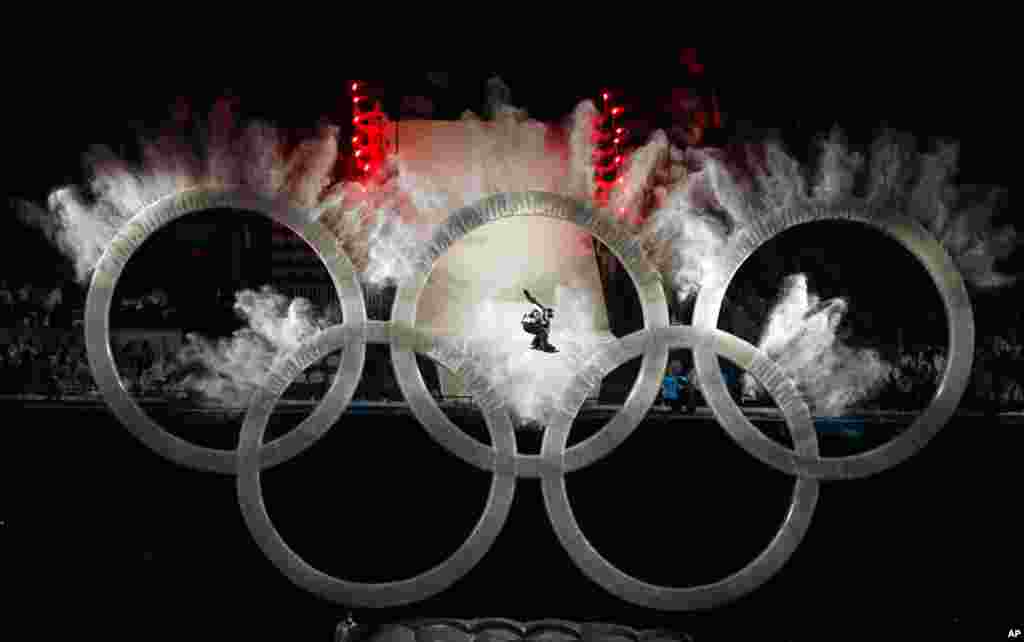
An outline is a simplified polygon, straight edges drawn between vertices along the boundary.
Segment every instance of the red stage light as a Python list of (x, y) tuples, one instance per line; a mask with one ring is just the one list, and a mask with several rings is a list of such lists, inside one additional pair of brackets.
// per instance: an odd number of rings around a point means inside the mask
[(353, 82), (351, 88), (352, 92), (356, 92), (358, 88), (359, 84), (358, 82)]
[[(614, 120), (624, 113), (624, 107), (610, 104), (611, 90), (603, 90), (601, 96), (604, 101), (604, 110), (602, 114), (595, 117), (595, 128), (597, 132), (594, 140), (596, 144), (594, 152), (595, 168), (595, 180), (596, 186), (595, 197), (601, 204), (606, 205), (609, 193), (618, 184), (622, 184), (625, 180), (618, 175), (624, 161), (620, 148), (624, 140), (625, 128), (616, 126)], [(622, 214), (626, 213), (623, 207)]]

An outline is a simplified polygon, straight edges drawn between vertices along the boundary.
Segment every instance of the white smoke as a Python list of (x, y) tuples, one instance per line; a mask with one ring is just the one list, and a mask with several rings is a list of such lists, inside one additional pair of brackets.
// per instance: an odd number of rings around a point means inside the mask
[(650, 258), (668, 278), (679, 300), (683, 301), (697, 293), (703, 283), (714, 276), (718, 266), (717, 259), (733, 232), (746, 222), (736, 216), (746, 215), (745, 209), (723, 207), (723, 202), (729, 202), (729, 194), (736, 189), (731, 182), (722, 178), (730, 176), (724, 168), (724, 161), (716, 156), (708, 154), (698, 157), (703, 166), (689, 174), (686, 180), (678, 180), (670, 185), (657, 208), (648, 214), (638, 233)]
[(597, 134), (595, 123), (599, 113), (593, 102), (588, 100), (580, 103), (574, 110), (568, 123), (569, 135), (569, 167), (565, 183), (565, 193), (586, 202), (591, 202), (595, 189), (594, 177), (595, 167), (595, 154), (597, 147)]
[(252, 395), (263, 386), (271, 369), (306, 341), (315, 337), (327, 324), (326, 318), (318, 315), (316, 309), (308, 300), (301, 298), (290, 299), (266, 285), (260, 291), (244, 290), (236, 294), (235, 310), (246, 325), (228, 338), (210, 339), (197, 334), (191, 334), (177, 356), (176, 371), (188, 373), (183, 382), (184, 387), (202, 394), (206, 402), (221, 407), (240, 411), (246, 408)]
[[(822, 301), (808, 290), (806, 275), (791, 275), (785, 279), (782, 294), (770, 313), (757, 346), (796, 382), (798, 389), (814, 413), (826, 416), (838, 416), (877, 392), (891, 374), (892, 366), (881, 359), (877, 351), (851, 347), (836, 333), (848, 309), (847, 301), (838, 298)], [(758, 389), (758, 383), (749, 375), (745, 375), (744, 386), (748, 393)]]
[[(944, 245), (968, 282), (981, 289), (1011, 284), (1015, 278), (998, 272), (995, 263), (1009, 255), (1018, 243), (1012, 226), (995, 227), (994, 219), (1005, 199), (1005, 189), (983, 186), (959, 186), (954, 183), (958, 156), (957, 146), (945, 143), (929, 154), (917, 152), (912, 136), (884, 133), (872, 146), (869, 161), (846, 145), (838, 131), (823, 139), (817, 167), (805, 167), (774, 141), (745, 146), (742, 150), (691, 149), (684, 153), (670, 146), (661, 131), (653, 133), (650, 142), (629, 155), (624, 183), (612, 193), (616, 214), (625, 207), (631, 223), (640, 224), (639, 234), (654, 261), (673, 284), (680, 300), (693, 296), (705, 282), (721, 278), (716, 257), (735, 234), (754, 221), (782, 216), (792, 209), (841, 207), (860, 210), (867, 214), (902, 215), (916, 219)], [(677, 159), (684, 159), (690, 171), (679, 171)], [(865, 184), (863, 196), (857, 189)]]
[[(579, 107), (570, 134), (575, 153), (551, 147), (546, 126), (527, 119), (523, 111), (499, 105), (490, 123), (467, 118), (472, 158), (466, 170), (442, 183), (431, 172), (419, 172), (400, 156), (392, 157), (379, 174), (366, 185), (342, 184), (331, 186), (317, 181), (290, 182), (287, 176), (300, 176), (311, 167), (321, 177), (329, 154), (319, 150), (323, 142), (309, 141), (306, 154), (296, 153), (288, 164), (270, 153), (263, 167), (276, 170), (269, 183), (288, 189), (297, 203), (312, 207), (311, 216), (329, 227), (355, 262), (365, 284), (374, 287), (397, 283), (413, 275), (414, 263), (439, 223), (454, 211), (495, 193), (533, 189), (558, 192), (575, 179), (575, 192), (590, 191), (586, 158), (593, 141), (586, 138), (592, 130), (592, 108)], [(556, 319), (552, 337), (562, 351), (554, 355), (527, 350), (530, 338), (518, 325), (519, 314), (514, 314), (515, 326), (499, 333), (493, 327), (477, 326), (465, 340), (465, 358), (472, 358), (523, 421), (542, 421), (558, 403), (577, 368), (605, 337)], [(296, 334), (285, 331), (285, 301), (266, 291), (261, 297), (241, 306), (250, 324), (229, 339), (216, 342), (194, 337), (185, 351), (184, 363), (203, 365), (204, 375), (191, 377), (188, 385), (226, 407), (241, 407), (263, 380), (272, 365), (296, 345)], [(566, 294), (557, 305), (569, 320), (576, 317), (573, 295)], [(535, 171), (539, 162), (561, 171)], [(567, 171), (563, 157), (570, 158)], [(238, 296), (252, 298), (251, 292)]]
[[(659, 204), (652, 198), (639, 232), (650, 257), (667, 276), (681, 301), (696, 294), (705, 283), (723, 278), (718, 257), (734, 235), (755, 220), (777, 217), (797, 208), (845, 207), (887, 216), (899, 214), (917, 219), (944, 245), (968, 282), (979, 288), (1007, 285), (1014, 279), (995, 270), (996, 261), (1009, 255), (1017, 242), (1012, 227), (995, 228), (992, 223), (1005, 192), (996, 188), (953, 185), (957, 154), (955, 146), (941, 146), (932, 154), (917, 153), (910, 138), (887, 134), (874, 143), (863, 197), (857, 190), (865, 159), (845, 146), (836, 132), (822, 143), (822, 152), (816, 172), (804, 167), (775, 143), (747, 146), (739, 157), (712, 149), (689, 152), (690, 165), (697, 167), (684, 181), (672, 183), (667, 198)], [(766, 326), (760, 346), (797, 380), (806, 399), (819, 414), (839, 414), (874, 393), (891, 370), (874, 351), (854, 349), (836, 337), (836, 330), (846, 311), (847, 302), (838, 299), (822, 303), (806, 291), (806, 280), (801, 276), (785, 284), (785, 293)], [(625, 189), (620, 197), (634, 207), (646, 201), (636, 194), (654, 190), (657, 163), (650, 162), (651, 155), (665, 144), (659, 134), (629, 162), (631, 172), (647, 168), (645, 175), (627, 177), (632, 194)]]
[[(399, 154), (367, 185), (334, 183), (332, 177), (338, 156), (337, 128), (324, 125), (313, 138), (291, 145), (286, 134), (262, 122), (239, 127), (231, 100), (218, 101), (195, 140), (182, 121), (141, 143), (141, 163), (131, 163), (100, 146), (85, 157), (91, 174), (86, 187), (63, 187), (52, 192), (46, 207), (22, 203), (22, 217), (43, 229), (72, 260), (83, 284), (119, 229), (148, 203), (185, 188), (238, 184), (309, 209), (311, 218), (325, 223), (370, 286), (391, 283), (410, 277), (413, 261), (436, 227), (452, 212), (494, 194), (538, 189), (588, 199), (593, 187), (593, 104), (582, 102), (574, 112), (567, 143), (552, 145), (551, 128), (510, 105), (508, 88), (496, 80), (491, 83), (490, 122), (467, 113), (469, 163), (449, 176), (434, 176)], [(1016, 244), (1011, 227), (993, 228), (1000, 192), (987, 188), (959, 189), (954, 184), (958, 150), (949, 145), (929, 154), (918, 153), (908, 141), (892, 136), (881, 139), (871, 152), (867, 181), (862, 181), (865, 163), (834, 135), (824, 142), (819, 168), (804, 168), (775, 144), (748, 147), (739, 157), (717, 150), (693, 150), (684, 154), (657, 131), (648, 144), (627, 156), (624, 182), (612, 193), (615, 212), (623, 208), (651, 257), (683, 300), (695, 294), (705, 282), (721, 277), (718, 255), (737, 232), (757, 219), (779, 216), (791, 207), (882, 206), (920, 221), (945, 245), (968, 281), (979, 287), (1001, 286), (1012, 280), (994, 267)], [(190, 357), (218, 376), (198, 379), (213, 398), (244, 397), (311, 322), (312, 312), (264, 293), (239, 293), (238, 307), (250, 325), (227, 341), (194, 340)], [(821, 319), (842, 317), (842, 305), (836, 301), (803, 320), (796, 330), (767, 332), (765, 341), (794, 372), (803, 373), (807, 394), (822, 408), (842, 408), (870, 387), (875, 366), (866, 354), (848, 350), (830, 338), (835, 328)], [(537, 396), (558, 389), (557, 381), (598, 339), (588, 331), (559, 326), (568, 314), (556, 318), (552, 341), (563, 350), (556, 355), (509, 351), (529, 338), (520, 331), (475, 336), (491, 345), (473, 349), (487, 357), (494, 379), (518, 391), (509, 395), (521, 416), (537, 419), (551, 406)], [(814, 392), (821, 381), (834, 381), (837, 395)], [(858, 182), (867, 182), (866, 195), (857, 194)]]
[(624, 164), (621, 183), (616, 183), (609, 198), (609, 206), (616, 218), (635, 225), (642, 223), (644, 214), (650, 210), (656, 187), (665, 182), (665, 174), (670, 158), (670, 145), (666, 134), (659, 130), (654, 133), (647, 144), (635, 150)]
[(496, 79), (492, 104), (494, 119), (486, 123), (468, 114), (473, 159), (469, 167), (441, 185), (395, 156), (369, 185), (334, 183), (332, 177), (338, 157), (337, 128), (326, 124), (311, 138), (290, 146), (288, 133), (260, 121), (239, 126), (234, 99), (220, 99), (194, 133), (185, 131), (186, 115), (157, 135), (140, 142), (142, 163), (132, 163), (99, 145), (84, 155), (90, 178), (86, 187), (68, 186), (53, 191), (46, 208), (30, 203), (18, 203), (23, 220), (43, 229), (54, 243), (74, 262), (79, 281), (84, 284), (118, 230), (148, 204), (183, 189), (237, 185), (305, 207), (338, 235), (338, 242), (362, 270), (368, 284), (379, 285), (402, 279), (402, 266), (412, 258), (411, 246), (429, 239), (433, 228), (453, 211), (496, 193), (538, 190), (588, 197), (592, 178), (592, 120), (596, 112), (591, 103), (582, 103), (572, 120), (571, 151), (550, 146), (548, 125), (527, 119), (526, 112), (506, 104), (508, 90)]
[(311, 214), (333, 232), (340, 246), (352, 260), (364, 284), (372, 289), (394, 284), (413, 276), (415, 269), (414, 262), (436, 227), (423, 212), (447, 207), (446, 196), (427, 182), (404, 170), (400, 160), (390, 159), (375, 180), (366, 186), (359, 184), (341, 184), (331, 189), (325, 202)]
[(837, 130), (820, 142), (821, 154), (818, 170), (813, 189), (813, 199), (824, 204), (834, 204), (851, 195), (855, 187), (857, 178), (864, 164), (864, 157), (860, 154), (850, 151), (843, 142), (841, 133)]
[(530, 349), (531, 336), (525, 333), (520, 324), (522, 313), (529, 310), (529, 305), (486, 300), (477, 305), (468, 334), (459, 347), (460, 358), (472, 360), (477, 372), (482, 374), (488, 386), (497, 391), (520, 425), (547, 425), (553, 414), (566, 408), (567, 394), (575, 376), (615, 338), (609, 332), (596, 330), (589, 321), (593, 304), (590, 291), (559, 286), (556, 296), (555, 311), (549, 342), (560, 351), (553, 354)]
[(369, 229), (367, 244), (369, 256), (367, 266), (363, 273), (364, 281), (369, 284), (382, 285), (405, 280), (413, 276), (417, 270), (413, 261), (430, 238), (435, 225), (413, 224), (403, 222), (400, 211), (385, 208), (375, 212), (375, 219)]
[(75, 266), (78, 280), (85, 283), (119, 229), (148, 204), (184, 189), (238, 185), (269, 196), (282, 197), (299, 206), (314, 207), (320, 204), (329, 185), (337, 156), (337, 127), (323, 125), (313, 139), (302, 141), (289, 153), (285, 134), (265, 123), (253, 122), (241, 130), (237, 127), (233, 101), (224, 98), (215, 104), (208, 120), (197, 128), (197, 135), (186, 131), (184, 122), (175, 122), (153, 136), (140, 141), (141, 163), (133, 163), (119, 157), (106, 146), (94, 146), (84, 155), (88, 178), (86, 187), (67, 186), (56, 189), (50, 195), (46, 209), (27, 201), (18, 203), (23, 220), (42, 229)]

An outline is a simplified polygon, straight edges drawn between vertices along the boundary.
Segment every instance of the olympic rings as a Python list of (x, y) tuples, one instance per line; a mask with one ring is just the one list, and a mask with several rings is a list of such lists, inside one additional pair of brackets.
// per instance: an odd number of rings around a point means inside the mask
[[(797, 478), (789, 510), (778, 532), (766, 549), (744, 568), (728, 577), (712, 584), (681, 588), (674, 588), (652, 585), (632, 577), (611, 565), (585, 538), (573, 514), (569, 501), (563, 472), (553, 466), (545, 469), (542, 484), (545, 506), (552, 525), (560, 541), (578, 567), (593, 580), (617, 597), (634, 604), (662, 610), (683, 611), (713, 607), (735, 599), (757, 588), (780, 569), (799, 545), (808, 527), (817, 502), (819, 481), (804, 477)], [(809, 457), (817, 456), (817, 441), (811, 418), (792, 381), (756, 347), (739, 338), (719, 330), (709, 330), (692, 326), (673, 326), (652, 331), (639, 331), (620, 340), (620, 348), (611, 358), (592, 363), (588, 371), (577, 376), (580, 381), (598, 381), (617, 367), (643, 353), (651, 343), (668, 345), (672, 348), (699, 348), (728, 358), (745, 370), (768, 374), (761, 382), (782, 410), (799, 454)], [(571, 425), (571, 417), (549, 428), (544, 435), (541, 454), (549, 461), (558, 461), (564, 456)], [(575, 416), (586, 397), (584, 393), (573, 398)]]
[[(386, 607), (424, 599), (448, 587), (475, 566), (489, 548), (507, 518), (517, 478), (541, 477), (549, 516), (564, 546), (578, 565), (606, 589), (635, 603), (676, 610), (704, 607), (740, 596), (756, 587), (784, 564), (806, 531), (817, 497), (817, 481), (799, 479), (787, 519), (769, 548), (744, 570), (714, 585), (684, 589), (657, 588), (624, 575), (602, 559), (583, 539), (569, 507), (564, 484), (564, 473), (587, 466), (608, 453), (636, 429), (654, 399), (670, 347), (689, 347), (706, 333), (717, 352), (771, 375), (763, 382), (788, 411), (786, 417), (801, 454), (817, 455), (817, 444), (809, 415), (788, 379), (752, 345), (721, 332), (705, 333), (690, 327), (667, 328), (667, 308), (658, 275), (623, 244), (610, 223), (595, 223), (594, 213), (568, 199), (546, 194), (531, 193), (514, 196), (498, 196), (456, 213), (435, 235), (420, 261), (418, 276), (399, 286), (390, 323), (371, 322), (364, 336), (348, 324), (325, 331), (303, 355), (296, 354), (271, 375), (276, 385), (263, 391), (250, 407), (240, 439), (238, 493), (246, 523), (264, 554), (294, 583), (325, 598), (352, 605)], [(472, 534), (452, 556), (429, 571), (403, 581), (372, 584), (345, 581), (313, 568), (287, 546), (270, 521), (263, 501), (257, 457), (272, 408), (292, 378), (321, 356), (353, 340), (391, 344), (397, 376), (411, 410), (436, 441), (468, 463), (493, 474), (487, 506)], [(430, 335), (414, 327), (416, 304), (434, 261), (451, 244), (480, 225), (509, 215), (549, 215), (601, 230), (612, 251), (621, 256), (637, 286), (647, 319), (663, 324), (620, 339), (612, 350), (600, 351), (574, 380), (568, 392), (569, 404), (546, 430), (541, 456), (517, 454), (511, 423), (498, 395), (474, 369), (473, 361), (462, 359), (453, 340)], [(488, 447), (465, 434), (446, 417), (427, 390), (413, 355), (424, 354), (471, 381), (470, 388), (483, 411), (494, 447)], [(566, 451), (569, 430), (582, 402), (601, 378), (624, 362), (642, 354), (645, 362), (630, 398), (613, 420), (594, 436)]]
[[(726, 247), (721, 281), (705, 284), (698, 297), (693, 326), (670, 326), (661, 276), (649, 265), (637, 241), (612, 218), (564, 196), (537, 192), (495, 196), (452, 214), (415, 262), (418, 272), (399, 286), (390, 322), (367, 321), (362, 291), (348, 259), (329, 240), (327, 230), (285, 205), (236, 190), (197, 190), (166, 197), (137, 215), (118, 235), (97, 266), (87, 302), (87, 348), (101, 390), (116, 415), (140, 440), (167, 457), (192, 468), (237, 474), (237, 493), (245, 522), (260, 549), (294, 584), (335, 602), (376, 608), (406, 604), (435, 595), (468, 573), (489, 550), (508, 517), (518, 478), (540, 478), (548, 517), (562, 545), (582, 572), (613, 594), (639, 606), (678, 611), (712, 607), (737, 598), (757, 588), (783, 566), (804, 537), (817, 502), (820, 479), (866, 476), (892, 466), (916, 452), (943, 426), (957, 406), (970, 371), (974, 338), (973, 316), (962, 278), (943, 249), (915, 222), (886, 212), (816, 209), (795, 210), (745, 229)], [(236, 452), (199, 448), (166, 433), (142, 412), (121, 385), (109, 349), (109, 308), (115, 284), (129, 257), (150, 234), (183, 214), (218, 206), (259, 211), (289, 226), (313, 246), (324, 261), (341, 298), (345, 322), (323, 331), (276, 365), (248, 408)], [(743, 262), (766, 240), (796, 224), (827, 219), (856, 220), (879, 228), (906, 246), (925, 266), (942, 295), (950, 326), (950, 358), (935, 401), (907, 432), (884, 447), (853, 457), (821, 460), (811, 416), (793, 381), (758, 348), (715, 327), (727, 286)], [(467, 463), (493, 474), (485, 510), (468, 539), (443, 563), (410, 579), (385, 583), (355, 583), (335, 578), (310, 566), (286, 545), (270, 521), (262, 496), (260, 472), (301, 452), (326, 432), (348, 406), (363, 369), (367, 342), (390, 345), (397, 378), (410, 409), (435, 441)], [(568, 388), (566, 405), (556, 411), (545, 431), (540, 456), (516, 453), (514, 429), (501, 397), (455, 339), (433, 335), (415, 326), (417, 303), (436, 260), (458, 239), (480, 226), (498, 219), (524, 215), (544, 216), (576, 223), (604, 242), (626, 267), (637, 289), (644, 314), (645, 329), (616, 340), (593, 355)], [(692, 348), (707, 402), (732, 438), (758, 459), (797, 477), (789, 512), (769, 546), (742, 570), (713, 584), (683, 588), (659, 587), (634, 578), (613, 567), (589, 544), (572, 514), (564, 477), (606, 456), (636, 429), (655, 399), (670, 348)], [(275, 404), (297, 375), (326, 354), (343, 347), (343, 362), (325, 400), (298, 428), (269, 444), (262, 443)], [(428, 392), (414, 355), (426, 355), (468, 381), (486, 421), (492, 446), (475, 441), (451, 422)], [(757, 378), (782, 410), (795, 445), (789, 452), (760, 433), (729, 398), (717, 360), (722, 355)], [(572, 422), (589, 393), (613, 369), (638, 356), (643, 356), (640, 374), (624, 406), (597, 434), (567, 449)]]
[[(105, 401), (124, 426), (151, 449), (171, 460), (191, 468), (233, 475), (236, 468), (236, 452), (201, 447), (168, 433), (142, 410), (123, 386), (115, 365), (109, 341), (109, 313), (116, 285), (127, 262), (143, 243), (158, 230), (187, 214), (210, 209), (227, 208), (259, 212), (290, 228), (314, 249), (324, 264), (339, 295), (344, 320), (355, 326), (364, 325), (366, 318), (365, 301), (352, 264), (320, 223), (310, 221), (303, 211), (240, 188), (200, 188), (179, 192), (158, 200), (141, 211), (118, 232), (96, 267), (87, 296), (85, 315), (86, 346), (91, 370)], [(320, 405), (300, 425), (265, 448), (262, 466), (272, 466), (294, 457), (318, 439), (340, 417), (354, 392), (365, 362), (365, 343), (357, 342), (345, 350), (337, 375)]]
[[(257, 544), (282, 573), (299, 586), (329, 600), (355, 606), (379, 608), (406, 604), (427, 598), (445, 589), (474, 568), (488, 550), (505, 524), (515, 492), (516, 475), (506, 467), (494, 470), (490, 489), (483, 514), (467, 539), (450, 557), (433, 568), (409, 579), (383, 583), (360, 583), (338, 579), (313, 568), (287, 546), (271, 523), (262, 496), (259, 455), (268, 420), (276, 402), (295, 376), (323, 355), (342, 347), (348, 350), (352, 342), (388, 343), (428, 355), (453, 372), (473, 376), (472, 372), (457, 364), (443, 360), (445, 339), (429, 335), (420, 330), (396, 327), (385, 322), (371, 321), (367, 329), (346, 324), (329, 328), (314, 340), (310, 350), (303, 355), (296, 354), (285, 364), (276, 369), (273, 375), (281, 384), (258, 393), (245, 418), (240, 439), (237, 485), (239, 501), (245, 521)], [(510, 462), (516, 447), (511, 421), (501, 406), (486, 398), (479, 398), (495, 453)]]
[(693, 317), (694, 326), (712, 329), (717, 328), (720, 311), (728, 285), (741, 266), (761, 245), (785, 230), (804, 223), (823, 220), (857, 221), (879, 230), (897, 241), (913, 254), (926, 269), (939, 291), (948, 319), (949, 357), (935, 397), (930, 405), (907, 430), (889, 442), (865, 453), (844, 457), (822, 458), (788, 450), (764, 435), (746, 419), (729, 394), (716, 355), (699, 347), (695, 352), (695, 360), (702, 391), (717, 419), (739, 445), (762, 462), (789, 474), (820, 479), (845, 479), (865, 477), (891, 468), (916, 453), (946, 424), (958, 406), (967, 385), (972, 366), (975, 334), (973, 312), (963, 279), (947, 251), (913, 219), (893, 212), (846, 206), (841, 209), (810, 207), (790, 210), (783, 217), (762, 219), (736, 236), (722, 255), (719, 273), (725, 275), (721, 280), (703, 285), (698, 295)]
[[(237, 491), (245, 522), (261, 550), (291, 582), (328, 600), (361, 607), (394, 607), (425, 599), (447, 588), (475, 567), (490, 548), (506, 522), (518, 478), (541, 476), (548, 516), (564, 547), (578, 566), (605, 589), (630, 602), (666, 610), (704, 608), (740, 597), (760, 585), (780, 568), (798, 546), (810, 522), (818, 496), (817, 480), (798, 478), (786, 520), (767, 549), (745, 568), (721, 582), (705, 586), (677, 589), (649, 585), (618, 571), (595, 551), (581, 533), (569, 506), (563, 476), (572, 469), (565, 446), (573, 419), (590, 391), (607, 373), (631, 359), (651, 351), (710, 343), (710, 348), (744, 366), (773, 374), (763, 382), (775, 400), (792, 411), (785, 418), (802, 455), (817, 455), (817, 443), (806, 405), (787, 401), (798, 397), (794, 386), (763, 353), (748, 343), (727, 333), (682, 326), (639, 331), (621, 339), (614, 352), (605, 353), (576, 376), (570, 399), (571, 409), (546, 430), (540, 459), (516, 453), (512, 424), (495, 391), (485, 391), (476, 399), (483, 411), (492, 444), (486, 466), (493, 476), (486, 506), (472, 533), (446, 561), (412, 578), (386, 583), (359, 583), (336, 578), (314, 568), (288, 547), (270, 520), (262, 495), (259, 453), (272, 409), (295, 376), (327, 353), (357, 341), (391, 345), (430, 357), (458, 375), (477, 379), (472, 361), (457, 362), (444, 357), (453, 351), (448, 338), (431, 335), (422, 330), (371, 320), (365, 330), (346, 324), (329, 328), (272, 373), (275, 384), (262, 390), (249, 408), (240, 437)], [(586, 441), (602, 445), (602, 455), (624, 437), (600, 437), (600, 433)], [(578, 455), (573, 467), (581, 469), (582, 456)]]

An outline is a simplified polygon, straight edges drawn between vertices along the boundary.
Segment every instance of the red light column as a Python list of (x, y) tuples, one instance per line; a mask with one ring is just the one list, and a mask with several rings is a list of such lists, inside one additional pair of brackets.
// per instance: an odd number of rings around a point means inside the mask
[(383, 163), (388, 149), (387, 132), (387, 118), (382, 109), (380, 101), (366, 82), (357, 80), (350, 83), (349, 89), (352, 98), (353, 128), (352, 142), (354, 169), (354, 178), (363, 181), (370, 179), (379, 169)]
[(624, 149), (628, 132), (621, 125), (621, 118), (625, 109), (615, 101), (611, 91), (606, 90), (601, 93), (601, 112), (595, 123), (595, 138), (596, 142), (595, 159), (595, 201), (602, 207), (607, 206), (612, 191), (616, 184), (620, 184), (624, 181), (621, 173), (624, 161)]

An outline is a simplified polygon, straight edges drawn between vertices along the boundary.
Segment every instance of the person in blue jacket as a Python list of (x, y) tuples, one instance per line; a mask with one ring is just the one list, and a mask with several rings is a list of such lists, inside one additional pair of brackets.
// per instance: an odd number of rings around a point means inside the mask
[[(682, 369), (681, 364), (677, 361), (672, 361), (662, 383), (662, 397), (674, 412), (680, 412), (682, 408), (688, 392), (687, 387), (689, 383), (686, 376), (682, 374)], [(687, 403), (688, 412), (693, 412), (692, 404)]]

